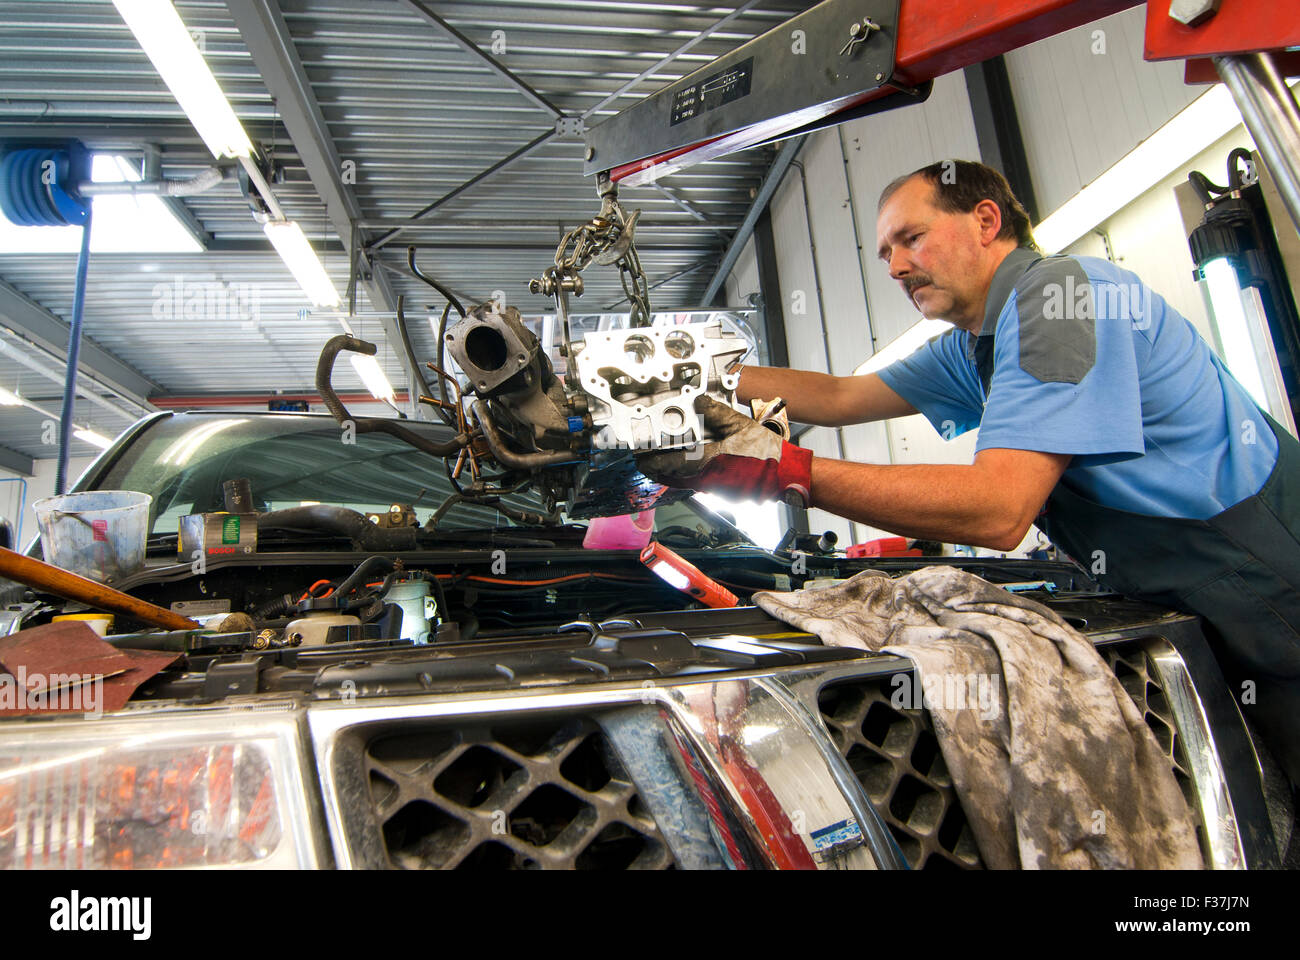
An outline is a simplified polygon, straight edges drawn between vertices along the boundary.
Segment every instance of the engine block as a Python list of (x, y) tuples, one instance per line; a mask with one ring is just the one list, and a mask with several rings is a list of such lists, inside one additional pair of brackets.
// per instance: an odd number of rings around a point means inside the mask
[(590, 333), (574, 345), (575, 363), (582, 390), (587, 394), (594, 450), (674, 449), (710, 439), (693, 407), (695, 397), (705, 392), (725, 401), (737, 385), (738, 375), (726, 372), (748, 349), (747, 341), (715, 322), (672, 326), (643, 327)]

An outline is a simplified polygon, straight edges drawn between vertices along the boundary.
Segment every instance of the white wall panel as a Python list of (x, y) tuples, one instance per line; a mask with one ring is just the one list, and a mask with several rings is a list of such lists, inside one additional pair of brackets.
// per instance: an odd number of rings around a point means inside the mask
[(1147, 62), (1143, 60), (1144, 4), (1010, 52), (1005, 58), (1041, 218), (1048, 215), (1130, 151), (1205, 90), (1184, 85), (1182, 61)]
[(744, 306), (748, 304), (748, 298), (751, 293), (758, 293), (760, 289), (754, 239), (751, 237), (742, 250), (731, 272), (724, 282), (724, 288), (727, 294), (726, 301), (727, 306)]
[(774, 239), (778, 250), (778, 276), (784, 302), (783, 307), (789, 363), (790, 368), (825, 372), (829, 369), (817, 269), (814, 262), (814, 252), (805, 204), (804, 189), (799, 169), (795, 168), (774, 193), (771, 208)]
[[(837, 128), (811, 136), (797, 159), (803, 166), (808, 189), (808, 204), (812, 237), (822, 289), (822, 309), (825, 319), (829, 359), (828, 373), (846, 376), (873, 351), (869, 316), (854, 233), (853, 210)], [(778, 241), (778, 260), (784, 263), (792, 246), (808, 245), (808, 239), (784, 234)], [(787, 181), (800, 178), (798, 167), (787, 172)]]

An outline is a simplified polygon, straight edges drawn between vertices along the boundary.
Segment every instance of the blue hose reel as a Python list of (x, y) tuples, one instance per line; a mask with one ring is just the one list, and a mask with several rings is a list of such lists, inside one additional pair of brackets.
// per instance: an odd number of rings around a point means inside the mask
[(0, 160), (0, 210), (9, 221), (18, 226), (84, 226), (90, 210), (90, 198), (82, 198), (77, 192), (77, 185), (90, 179), (90, 154), (78, 140), (56, 146), (21, 147), (7, 151)]
[(59, 145), (21, 146), (6, 151), (0, 159), (0, 210), (9, 221), (20, 226), (81, 226), (82, 235), (77, 264), (72, 316), (70, 324), (61, 417), (59, 452), (56, 470), (55, 495), (65, 493), (71, 437), (75, 427), (72, 421), (75, 397), (91, 235), (91, 199), (79, 197), (77, 185), (90, 180), (91, 155), (79, 141), (71, 140)]

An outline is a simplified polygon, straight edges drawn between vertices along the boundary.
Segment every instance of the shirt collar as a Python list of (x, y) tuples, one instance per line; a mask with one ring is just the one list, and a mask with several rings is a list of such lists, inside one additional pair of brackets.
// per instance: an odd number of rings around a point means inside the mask
[(979, 337), (988, 337), (994, 334), (999, 317), (1018, 280), (1033, 263), (1042, 258), (1042, 254), (1025, 247), (1018, 247), (1008, 254), (996, 270), (988, 291), (985, 312)]

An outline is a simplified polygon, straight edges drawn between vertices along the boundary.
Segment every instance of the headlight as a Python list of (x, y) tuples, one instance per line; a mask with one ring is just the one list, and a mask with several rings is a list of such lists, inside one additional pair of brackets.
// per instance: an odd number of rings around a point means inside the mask
[(143, 710), (97, 719), (21, 721), (0, 724), (0, 868), (114, 869), (188, 867), (311, 867), (320, 866), (315, 795), (304, 774), (304, 753), (300, 741), (300, 709), (283, 702), (244, 710), (237, 707)]

